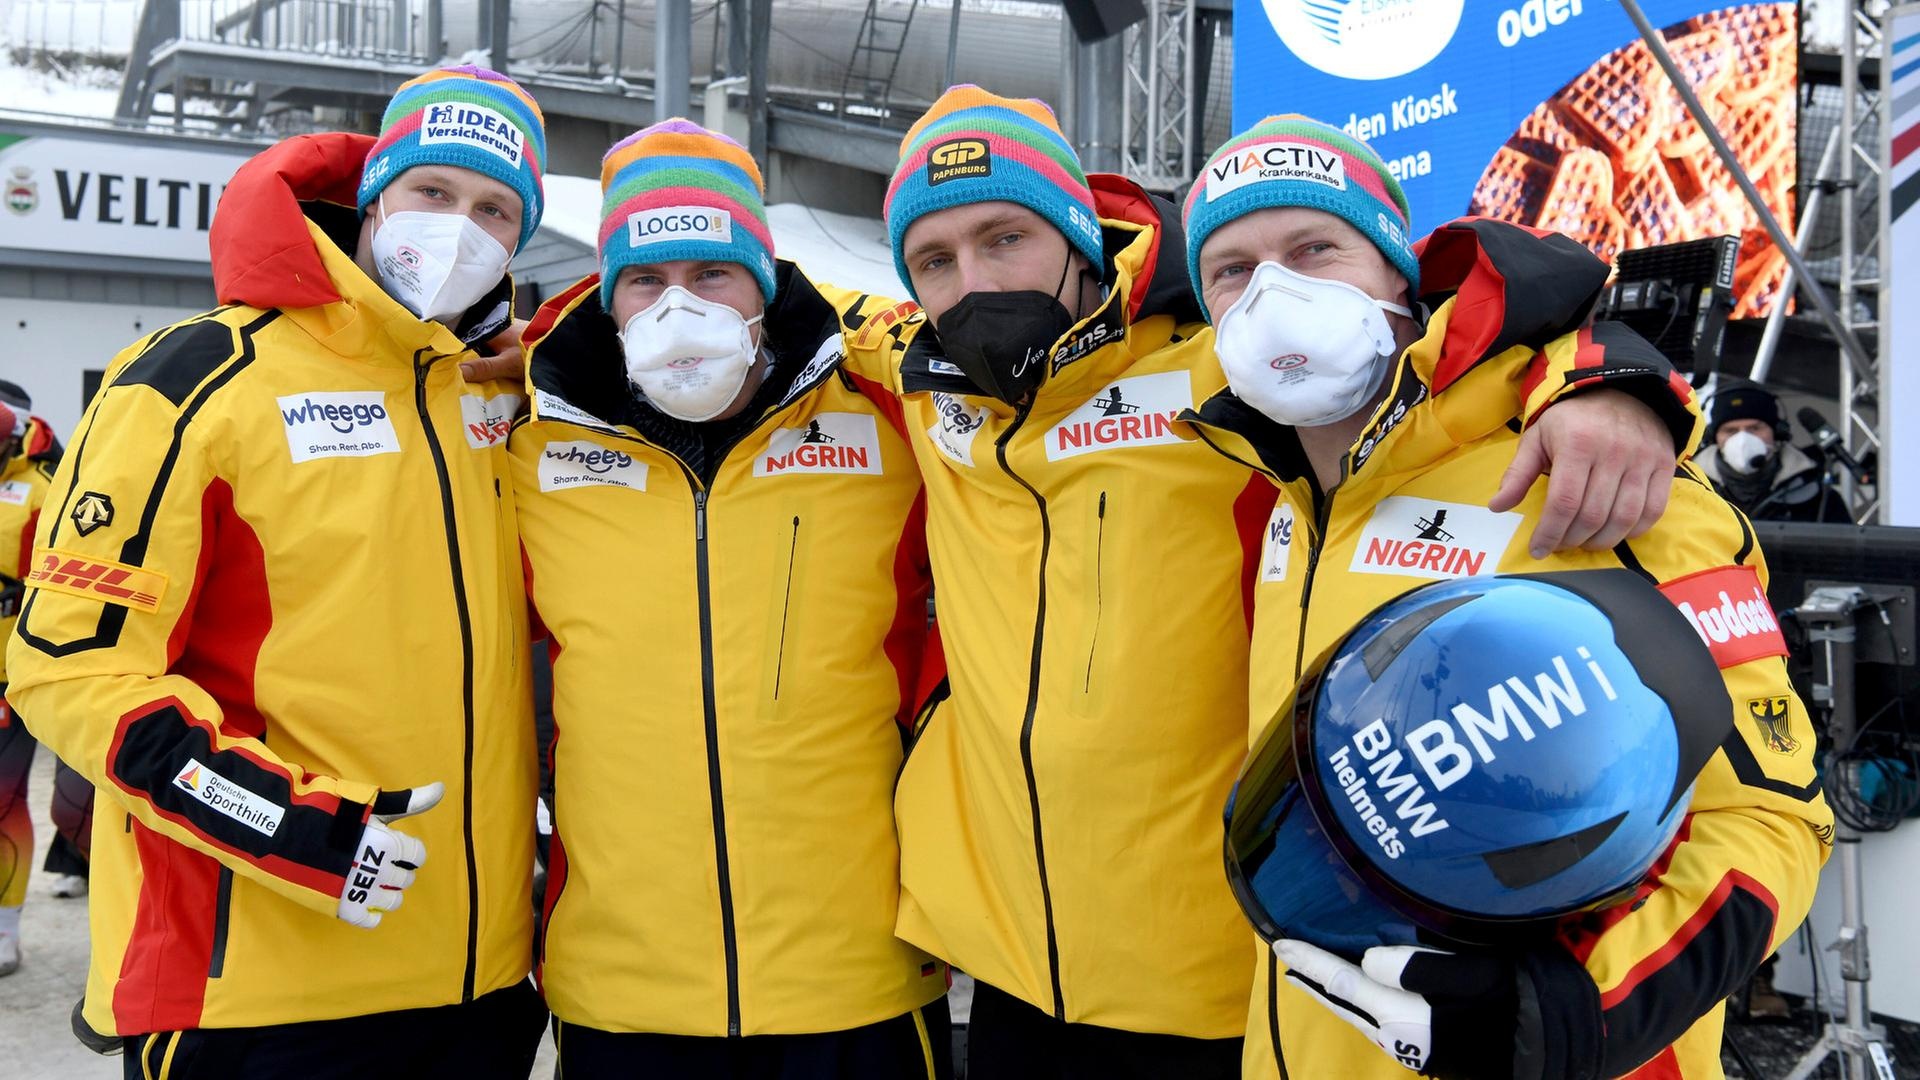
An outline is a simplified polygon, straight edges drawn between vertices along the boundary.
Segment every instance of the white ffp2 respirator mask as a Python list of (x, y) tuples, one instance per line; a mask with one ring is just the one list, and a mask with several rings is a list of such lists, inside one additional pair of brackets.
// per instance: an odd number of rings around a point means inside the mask
[(380, 202), (383, 219), (372, 239), (372, 253), (381, 283), (392, 297), (422, 320), (452, 323), (494, 288), (505, 275), (512, 254), (465, 214), (418, 211), (384, 212), (384, 192)]
[(1258, 264), (1244, 292), (1216, 323), (1215, 351), (1235, 395), (1278, 423), (1310, 428), (1344, 420), (1369, 403), (1398, 351), (1394, 335), (1383, 311), (1411, 317), (1409, 308), (1373, 298), (1351, 284), (1302, 275), (1273, 261)]
[(762, 316), (746, 319), (729, 306), (701, 299), (678, 285), (668, 287), (656, 301), (627, 320), (621, 335), (628, 378), (646, 399), (663, 413), (685, 421), (705, 421), (719, 414), (739, 395), (758, 353), (751, 328)]
[(1765, 464), (1771, 452), (1765, 441), (1751, 431), (1738, 431), (1728, 437), (1720, 449), (1720, 460), (1734, 472), (1744, 475), (1751, 475), (1759, 471)]

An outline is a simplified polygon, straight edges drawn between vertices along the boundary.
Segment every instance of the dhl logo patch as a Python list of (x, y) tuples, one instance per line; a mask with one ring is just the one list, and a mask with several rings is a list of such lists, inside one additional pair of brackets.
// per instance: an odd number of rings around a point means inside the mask
[(156, 612), (167, 587), (168, 577), (157, 572), (54, 550), (41, 549), (34, 553), (33, 565), (25, 580), (31, 586), (117, 605), (148, 613)]

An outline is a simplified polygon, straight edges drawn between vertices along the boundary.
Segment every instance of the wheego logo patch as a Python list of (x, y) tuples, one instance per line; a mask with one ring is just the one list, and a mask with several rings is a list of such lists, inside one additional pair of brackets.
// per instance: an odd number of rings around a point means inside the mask
[(1260, 581), (1265, 582), (1280, 582), (1286, 579), (1295, 524), (1295, 515), (1291, 504), (1283, 500), (1277, 504), (1270, 516), (1263, 541), (1262, 567)]
[(161, 574), (140, 568), (56, 550), (41, 549), (34, 553), (32, 567), (24, 579), (35, 587), (117, 605), (149, 613), (157, 611), (169, 579)]
[(934, 443), (945, 455), (961, 465), (974, 466), (972, 446), (976, 436), (987, 420), (989, 410), (984, 406), (970, 407), (963, 398), (942, 392), (934, 392), (930, 397), (938, 419), (928, 433)]
[(803, 427), (778, 429), (769, 436), (766, 450), (755, 460), (753, 471), (755, 478), (797, 473), (879, 474), (883, 471), (875, 419), (872, 415), (853, 413), (822, 413), (810, 419)]
[(513, 419), (524, 401), (520, 395), (502, 394), (488, 399), (472, 393), (460, 398), (463, 425), (469, 445), (475, 449), (485, 449), (504, 441), (510, 433)]
[(962, 137), (945, 141), (932, 147), (928, 155), (927, 182), (931, 187), (956, 179), (984, 177), (991, 174), (992, 158), (988, 144), (982, 139)]
[(703, 206), (674, 206), (653, 209), (629, 215), (627, 222), (630, 244), (636, 247), (648, 243), (673, 239), (694, 239), (726, 244), (732, 243), (732, 221), (728, 211)]
[(1355, 573), (1384, 573), (1435, 579), (1453, 579), (1493, 573), (1522, 517), (1519, 513), (1495, 513), (1479, 506), (1439, 502), (1407, 496), (1394, 496), (1381, 500), (1361, 534), (1350, 568)]
[(284, 808), (220, 776), (197, 759), (191, 759), (172, 781), (174, 787), (189, 794), (208, 807), (267, 836), (275, 836), (284, 814)]
[(357, 457), (399, 452), (401, 447), (380, 391), (318, 393), (281, 397), (277, 401), (285, 427), (293, 462), (298, 463), (325, 457)]
[(1262, 0), (1262, 8), (1280, 41), (1303, 62), (1329, 75), (1356, 80), (1388, 79), (1413, 72), (1434, 59), (1447, 47), (1458, 29), (1465, 0)]
[(1773, 611), (1761, 588), (1756, 570), (1749, 566), (1724, 566), (1693, 574), (1659, 585), (1660, 591), (1679, 608), (1723, 669), (1763, 657), (1787, 655), (1788, 650)]
[(429, 105), (420, 129), (420, 145), (453, 144), (472, 146), (504, 159), (514, 170), (521, 167), (524, 149), (524, 135), (503, 114), (485, 106), (463, 103)]
[(1211, 201), (1253, 183), (1274, 180), (1308, 181), (1343, 191), (1347, 186), (1343, 159), (1326, 148), (1302, 143), (1276, 141), (1252, 144), (1209, 166), (1207, 177), (1207, 198)]
[(551, 442), (543, 449), (538, 466), (539, 490), (546, 492), (586, 486), (610, 486), (636, 490), (645, 490), (648, 465), (623, 452), (590, 441)]
[(1045, 449), (1048, 460), (1058, 460), (1086, 453), (1131, 446), (1172, 445), (1182, 441), (1170, 426), (1183, 410), (1192, 407), (1191, 379), (1185, 370), (1120, 379), (1076, 409), (1045, 435)]

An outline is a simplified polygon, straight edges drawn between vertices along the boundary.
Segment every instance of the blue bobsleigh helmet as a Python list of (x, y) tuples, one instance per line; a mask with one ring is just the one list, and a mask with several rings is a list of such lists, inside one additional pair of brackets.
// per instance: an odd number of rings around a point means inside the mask
[(1732, 705), (1708, 648), (1670, 601), (1632, 571), (1612, 569), (1453, 580), (1416, 589), (1377, 608), (1314, 662), (1251, 752), (1227, 807), (1226, 862), (1235, 893), (1254, 926), (1268, 941), (1288, 936), (1353, 956), (1374, 945), (1443, 941), (1500, 946), (1551, 928), (1559, 917), (1625, 899), (1668, 845), (1688, 808), (1694, 779), (1733, 727)]

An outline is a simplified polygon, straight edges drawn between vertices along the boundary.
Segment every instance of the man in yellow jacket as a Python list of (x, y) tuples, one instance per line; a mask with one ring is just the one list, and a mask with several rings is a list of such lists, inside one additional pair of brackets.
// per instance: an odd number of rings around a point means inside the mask
[[(23, 598), (35, 528), (59, 458), (60, 446), (45, 421), (31, 415), (26, 393), (15, 384), (0, 382), (0, 568), (0, 635), (10, 636)], [(28, 801), (30, 770), (37, 742), (4, 704), (0, 702), (0, 976), (11, 974), (21, 963), (20, 921), (30, 875), (34, 841)], [(0, 665), (0, 690), (5, 686), (4, 665)]]
[[(898, 269), (938, 332), (937, 342), (915, 319), (863, 326), (856, 347), (892, 336), (908, 346), (881, 375), (903, 398), (908, 434), (927, 489), (929, 542), (951, 693), (922, 718), (895, 794), (901, 847), (900, 935), (977, 979), (969, 1036), (969, 1073), (976, 1076), (1220, 1077), (1238, 1072), (1253, 956), (1220, 866), (1220, 810), (1244, 751), (1251, 569), (1275, 494), (1270, 483), (1178, 436), (1171, 421), (1223, 384), (1212, 359), (1177, 347), (1201, 327), (1171, 208), (1120, 177), (1085, 175), (1045, 105), (962, 86), (948, 91), (905, 137), (886, 212)], [(1572, 539), (1614, 544), (1641, 513), (1636, 499), (1616, 526), (1606, 514), (1625, 471), (1644, 495), (1649, 477), (1666, 475), (1693, 419), (1665, 369), (1595, 366), (1594, 381), (1637, 389), (1669, 414), (1667, 431), (1634, 402), (1592, 405), (1609, 418), (1585, 429), (1620, 434), (1594, 517)], [(1540, 405), (1567, 388), (1571, 357), (1542, 361)], [(1554, 474), (1578, 508), (1585, 467), (1563, 452)]]
[[(1627, 567), (1686, 609), (1711, 613), (1731, 598), (1752, 614), (1731, 632), (1702, 633), (1727, 682), (1735, 729), (1701, 774), (1679, 834), (1630, 901), (1569, 922), (1554, 945), (1496, 958), (1504, 975), (1468, 992), (1486, 956), (1434, 960), (1442, 990), (1414, 993), (1390, 950), (1370, 950), (1363, 967), (1302, 942), (1281, 941), (1276, 964), (1263, 949), (1247, 1031), (1245, 1076), (1402, 1077), (1407, 1068), (1442, 1077), (1718, 1077), (1723, 1001), (1806, 915), (1832, 830), (1813, 769), (1814, 732), (1786, 677), (1784, 642), (1764, 597), (1766, 570), (1749, 525), (1688, 464), (1672, 479), (1668, 513), (1648, 533), (1605, 550), (1531, 556), (1522, 538), (1545, 511), (1542, 484), (1504, 513), (1486, 507), (1520, 438), (1519, 422), (1550, 387), (1525, 376), (1536, 355), (1579, 372), (1598, 364), (1654, 364), (1657, 354), (1641, 339), (1587, 319), (1608, 267), (1568, 238), (1481, 219), (1452, 222), (1414, 246), (1403, 194), (1372, 149), (1330, 126), (1296, 115), (1266, 119), (1216, 152), (1186, 203), (1188, 256), (1212, 326), (1186, 346), (1216, 355), (1230, 384), (1189, 417), (1203, 440), (1283, 489), (1268, 511), (1255, 612), (1251, 709), (1256, 735), (1286, 702), (1303, 663), (1346, 633), (1362, 613), (1429, 580), (1528, 570)], [(1245, 167), (1284, 158), (1287, 170)]]
[(890, 798), (914, 704), (927, 628), (924, 499), (895, 401), (847, 369), (843, 333), (889, 305), (811, 281), (792, 263), (775, 261), (757, 165), (733, 140), (676, 118), (631, 135), (605, 155), (601, 270), (545, 304), (527, 333), (533, 415), (509, 438), (528, 588), (554, 660), (554, 833), (539, 978), (556, 1020), (559, 1066), (568, 1078), (644, 1076), (878, 1080), (949, 1075), (945, 967), (894, 936), (899, 867)]
[(401, 86), (380, 134), (294, 137), (246, 163), (225, 192), (211, 235), (216, 289), (226, 306), (155, 332), (116, 357), (60, 468), (35, 538), (26, 602), (8, 652), (9, 699), (37, 736), (106, 793), (96, 842), (87, 1023), (125, 1040), (129, 1076), (526, 1076), (544, 1014), (530, 985), (533, 761), (524, 600), (502, 435), (519, 402), (464, 383), (457, 364), (507, 323), (512, 286), (504, 268), (540, 218), (544, 138), (538, 108), (514, 82), (479, 68), (434, 70)]

